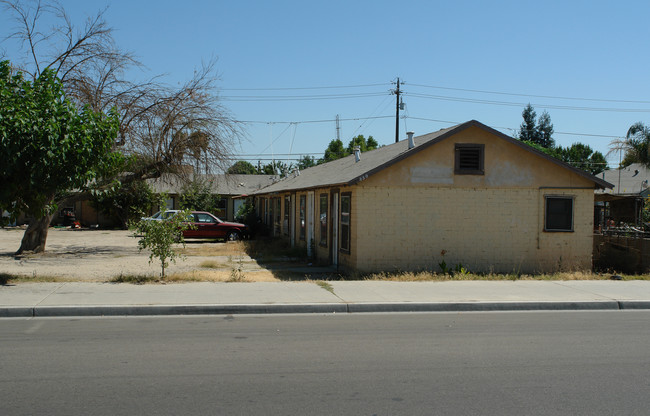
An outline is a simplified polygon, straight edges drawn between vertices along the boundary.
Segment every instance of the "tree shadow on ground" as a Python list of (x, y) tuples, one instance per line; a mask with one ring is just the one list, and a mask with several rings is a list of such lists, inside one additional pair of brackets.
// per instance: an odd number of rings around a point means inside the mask
[(8, 284), (11, 281), (12, 277), (13, 276), (4, 273), (0, 273), (0, 285), (4, 286)]

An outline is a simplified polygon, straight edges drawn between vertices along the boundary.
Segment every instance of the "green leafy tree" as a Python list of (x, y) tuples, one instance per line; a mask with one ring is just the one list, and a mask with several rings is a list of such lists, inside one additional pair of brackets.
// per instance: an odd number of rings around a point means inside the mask
[[(159, 220), (142, 219), (135, 223), (132, 223), (130, 228), (134, 230), (134, 236), (139, 237), (138, 246), (140, 251), (147, 249), (150, 250), (149, 261), (151, 264), (157, 258), (161, 264), (161, 278), (165, 279), (165, 270), (169, 265), (170, 261), (175, 263), (180, 254), (174, 250), (173, 243), (180, 243), (184, 248), (185, 244), (182, 232), (192, 227), (188, 220), (191, 215), (190, 211), (181, 211), (165, 219)], [(167, 209), (163, 206), (160, 206), (161, 211)]]
[(212, 182), (195, 179), (186, 185), (183, 189), (180, 196), (180, 207), (183, 209), (198, 211), (214, 212), (218, 209), (218, 205), (220, 200), (220, 196), (212, 192)]
[(122, 183), (118, 181), (113, 187), (102, 190), (95, 190), (91, 191), (92, 194), (91, 205), (97, 209), (102, 213), (116, 218), (121, 224), (123, 228), (127, 228), (129, 221), (134, 221), (153, 209), (163, 204), (164, 200), (164, 196), (154, 192), (150, 186), (144, 181), (137, 181)]
[(242, 174), (250, 175), (258, 173), (256, 167), (249, 162), (245, 161), (239, 161), (228, 168), (227, 173), (230, 174)]
[(379, 147), (378, 142), (370, 135), (367, 140), (363, 135), (358, 135), (350, 140), (347, 147), (344, 147), (342, 141), (337, 139), (331, 141), (325, 151), (323, 158), (319, 159), (318, 164), (325, 163), (348, 156), (354, 152), (354, 147), (359, 146), (362, 153), (363, 152), (376, 149)]
[[(3, 17), (13, 20), (12, 34), (1, 42), (14, 52), (13, 63), (32, 81), (38, 79), (45, 70), (52, 71), (59, 79), (66, 97), (80, 109), (87, 105), (98, 113), (115, 112), (119, 124), (118, 137), (113, 147), (133, 157), (134, 164), (110, 172), (94, 179), (95, 188), (111, 187), (115, 180), (125, 183), (159, 177), (164, 174), (173, 174), (187, 180), (190, 174), (189, 166), (209, 172), (225, 170), (230, 162), (229, 153), (242, 133), (241, 124), (236, 122), (220, 100), (217, 89), (216, 59), (201, 64), (187, 81), (174, 86), (163, 83), (159, 77), (154, 76), (147, 80), (136, 80), (131, 77), (141, 65), (133, 54), (122, 49), (113, 36), (113, 30), (105, 19), (106, 9), (88, 17), (81, 25), (76, 24), (58, 0), (0, 0)], [(78, 201), (90, 198), (89, 193), (77, 188), (74, 198)], [(4, 99), (0, 106), (5, 107)]]
[(337, 139), (333, 139), (328, 145), (325, 151), (323, 158), (319, 160), (319, 163), (324, 163), (345, 157), (349, 154), (344, 147), (342, 141)]
[(524, 120), (520, 126), (518, 136), (519, 140), (536, 143), (538, 143), (537, 136), (536, 119), (537, 115), (533, 107), (529, 104), (523, 109), (522, 116)]
[(553, 123), (552, 125), (551, 120), (549, 113), (545, 111), (539, 116), (538, 123), (536, 129), (536, 140), (542, 147), (547, 148), (552, 148), (555, 146), (555, 142), (551, 135), (554, 133)]
[(537, 120), (537, 115), (533, 107), (529, 104), (523, 109), (522, 116), (524, 120), (520, 126), (518, 134), (518, 139), (527, 142), (535, 143), (544, 148), (550, 149), (554, 147), (555, 144), (552, 135), (554, 130), (549, 113), (544, 111)]
[(105, 114), (93, 111), (88, 106), (80, 111), (66, 97), (61, 83), (52, 70), (45, 68), (33, 82), (24, 79), (23, 73), (13, 71), (8, 61), (2, 61), (0, 65), (0, 180), (0, 210), (8, 210), (14, 219), (21, 211), (32, 218), (26, 230), (17, 254), (27, 251), (41, 252), (45, 249), (48, 227), (53, 214), (57, 208), (56, 201), (66, 190), (84, 188), (98, 176), (120, 161), (120, 156), (111, 150), (118, 132), (118, 120), (114, 113)]
[(299, 170), (303, 170), (308, 168), (311, 167), (316, 166), (317, 162), (313, 156), (306, 155), (302, 155), (304, 156), (301, 156), (297, 163), (297, 166)]
[(293, 164), (287, 164), (281, 161), (272, 161), (265, 165), (262, 165), (258, 170), (258, 174), (273, 175), (278, 175), (283, 177), (289, 174), (293, 168)]
[(564, 148), (559, 145), (556, 149), (557, 157), (563, 161), (575, 167), (586, 171), (592, 174), (597, 174), (607, 169), (607, 164), (605, 156), (602, 153), (593, 151), (590, 146), (580, 143), (573, 143), (570, 147)]
[(351, 139), (346, 150), (347, 155), (354, 153), (354, 147), (359, 146), (362, 153), (363, 152), (378, 148), (378, 144), (371, 135), (366, 139), (363, 135), (359, 135)]

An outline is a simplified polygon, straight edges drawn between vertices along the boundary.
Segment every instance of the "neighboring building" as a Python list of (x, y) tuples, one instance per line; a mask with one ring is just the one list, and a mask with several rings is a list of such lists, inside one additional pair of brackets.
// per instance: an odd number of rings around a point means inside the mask
[[(231, 174), (222, 174), (220, 175), (197, 175), (197, 178), (210, 184), (212, 193), (221, 197), (220, 204), (217, 211), (213, 213), (223, 220), (229, 221), (233, 221), (238, 210), (246, 202), (244, 197), (270, 184), (275, 180), (276, 176), (272, 175), (253, 175)], [(147, 181), (154, 191), (160, 193), (164, 192), (168, 195), (167, 204), (168, 209), (180, 209), (180, 196), (185, 184), (182, 179), (174, 175), (163, 175), (161, 178), (153, 179)]]
[[(200, 179), (209, 182), (213, 193), (221, 197), (219, 209), (214, 214), (225, 221), (233, 221), (239, 207), (245, 203), (246, 198), (242, 197), (272, 183), (276, 177), (272, 175), (240, 175), (223, 174), (219, 175), (200, 175)], [(61, 225), (69, 225), (67, 214), (73, 214), (73, 218), (83, 226), (98, 226), (102, 228), (121, 227), (120, 222), (111, 216), (103, 214), (93, 207), (89, 200), (80, 200), (73, 202), (63, 202), (58, 211), (53, 217), (52, 224)], [(166, 202), (168, 209), (180, 209), (180, 196), (186, 180), (175, 175), (167, 174), (159, 178), (146, 180), (155, 192), (164, 192), (168, 194), (168, 198)], [(24, 222), (25, 218), (20, 218), (19, 223)]]
[(650, 170), (641, 164), (635, 163), (623, 168), (607, 170), (597, 176), (614, 185), (612, 189), (605, 189), (596, 191), (596, 204), (595, 217), (596, 225), (603, 229), (608, 228), (612, 225), (620, 225), (621, 223), (640, 226), (642, 222), (642, 212), (644, 201), (649, 195)]
[(403, 141), (360, 154), (359, 160), (353, 155), (292, 174), (288, 177), (254, 193), (258, 213), (275, 235), (289, 239), (293, 245), (305, 247), (318, 261), (364, 272), (375, 271), (440, 270), (438, 263), (444, 259), (449, 268), (459, 264), (475, 272), (539, 272), (563, 269), (590, 269), (592, 256), (594, 189), (612, 187), (607, 182), (546, 155), (477, 121), (470, 121), (459, 125), (415, 138)]

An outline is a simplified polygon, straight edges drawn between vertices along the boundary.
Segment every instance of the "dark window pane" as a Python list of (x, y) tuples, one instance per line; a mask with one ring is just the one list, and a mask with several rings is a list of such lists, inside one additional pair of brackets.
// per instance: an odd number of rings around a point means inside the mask
[(572, 231), (573, 219), (573, 198), (546, 198), (546, 219), (545, 230), (562, 231)]

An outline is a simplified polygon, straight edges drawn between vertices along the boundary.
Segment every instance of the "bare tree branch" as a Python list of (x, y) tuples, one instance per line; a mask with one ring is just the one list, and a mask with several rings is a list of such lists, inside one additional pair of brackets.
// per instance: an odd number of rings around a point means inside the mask
[[(119, 140), (114, 145), (138, 162), (124, 178), (130, 180), (156, 177), (167, 172), (189, 177), (192, 168), (209, 173), (225, 171), (230, 153), (241, 136), (241, 127), (221, 104), (217, 91), (216, 59), (210, 60), (195, 71), (191, 79), (179, 87), (174, 88), (163, 84), (158, 76), (143, 82), (136, 82), (127, 78), (127, 74), (142, 66), (131, 53), (119, 49), (113, 40), (113, 30), (104, 19), (106, 8), (88, 19), (79, 31), (61, 5), (53, 1), (41, 0), (0, 0), (6, 10), (12, 13), (18, 26), (10, 38), (19, 42), (25, 53), (22, 61), (14, 62), (22, 71), (36, 78), (46, 66), (55, 69), (64, 86), (67, 97), (80, 105), (87, 105), (96, 111), (108, 112), (112, 107), (118, 111), (120, 122)], [(50, 14), (57, 21), (53, 28), (43, 32), (39, 28), (44, 14)]]

